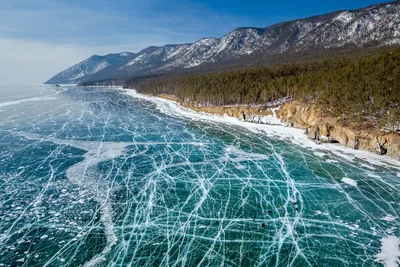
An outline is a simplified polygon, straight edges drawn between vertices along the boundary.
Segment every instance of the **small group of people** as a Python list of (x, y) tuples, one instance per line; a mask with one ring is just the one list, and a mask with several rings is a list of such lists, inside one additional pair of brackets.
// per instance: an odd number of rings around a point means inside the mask
[[(286, 210), (284, 206), (282, 205), (284, 204), (280, 204), (279, 208), (279, 212), (283, 215), (281, 216), (285, 216), (286, 212)], [(298, 211), (298, 207), (297, 202), (293, 201), (295, 202), (292, 202), (293, 205), (296, 211)], [(265, 226), (265, 223), (261, 223), (260, 226), (262, 228), (266, 227)], [(272, 210), (268, 210), (268, 214), (270, 215), (272, 214)], [(255, 214), (253, 214), (253, 221), (255, 221)]]

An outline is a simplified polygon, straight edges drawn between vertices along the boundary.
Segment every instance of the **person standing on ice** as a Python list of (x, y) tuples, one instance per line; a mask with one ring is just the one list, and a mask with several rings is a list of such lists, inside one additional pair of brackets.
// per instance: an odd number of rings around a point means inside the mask
[(283, 208), (283, 204), (280, 204), (280, 208), (279, 209), (283, 216), (285, 215), (286, 211), (284, 207)]
[(298, 211), (298, 207), (297, 202), (293, 202), (293, 206), (294, 206), (296, 211)]

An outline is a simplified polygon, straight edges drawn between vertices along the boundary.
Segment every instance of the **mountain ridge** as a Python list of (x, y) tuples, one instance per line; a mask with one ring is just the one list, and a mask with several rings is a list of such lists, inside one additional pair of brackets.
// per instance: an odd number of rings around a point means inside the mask
[(79, 83), (84, 76), (91, 75), (116, 64), (124, 62), (125, 59), (131, 57), (135, 55), (134, 53), (126, 52), (119, 53), (114, 53), (108, 54), (104, 56), (97, 55), (93, 55), (81, 62), (59, 73), (44, 83), (46, 84), (69, 83)]
[[(358, 49), (365, 47), (376, 47), (400, 44), (400, 2), (388, 2), (353, 10), (341, 10), (319, 15), (274, 24), (265, 28), (249, 27), (240, 27), (219, 38), (208, 37), (200, 39), (192, 43), (176, 44), (169, 44), (162, 46), (150, 46), (115, 63), (107, 66), (100, 66), (96, 63), (85, 73), (85, 60), (58, 74), (47, 82), (68, 83), (73, 80), (78, 83), (105, 80), (119, 80), (123, 81), (133, 76), (178, 71), (193, 70), (213, 66), (222, 66), (230, 62), (239, 65), (246, 60), (251, 64), (257, 58), (266, 58), (284, 54), (306, 53), (311, 54), (316, 50), (339, 49), (347, 47)], [(74, 67), (82, 72), (73, 72), (74, 76), (68, 72)]]

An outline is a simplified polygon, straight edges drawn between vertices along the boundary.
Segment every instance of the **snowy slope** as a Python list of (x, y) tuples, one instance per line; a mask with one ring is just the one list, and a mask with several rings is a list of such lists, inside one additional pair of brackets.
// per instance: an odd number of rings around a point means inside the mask
[(276, 24), (266, 28), (239, 28), (220, 38), (204, 38), (192, 44), (167, 45), (160, 47), (150, 47), (143, 50), (134, 55), (126, 57), (126, 61), (117, 66), (100, 60), (88, 59), (91, 63), (82, 62), (52, 78), (50, 81), (66, 79), (72, 82), (79, 81), (102, 80), (120, 78), (128, 78), (135, 75), (140, 75), (193, 68), (208, 64), (222, 64), (227, 61), (239, 63), (241, 58), (245, 58), (286, 53), (309, 53), (317, 49), (326, 49), (347, 47), (382, 46), (400, 44), (400, 2), (393, 2), (351, 11), (339, 11), (319, 16)]
[(103, 56), (94, 55), (83, 61), (63, 71), (44, 83), (51, 84), (68, 84), (79, 83), (83, 79), (88, 76), (92, 75), (111, 66), (119, 66), (123, 62), (135, 55), (127, 52), (123, 52), (118, 54), (110, 54)]

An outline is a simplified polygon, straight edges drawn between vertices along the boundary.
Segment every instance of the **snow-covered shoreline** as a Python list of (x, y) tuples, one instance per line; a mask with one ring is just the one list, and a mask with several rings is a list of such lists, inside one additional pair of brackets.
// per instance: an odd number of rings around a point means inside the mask
[(293, 143), (309, 149), (329, 151), (341, 158), (349, 161), (353, 161), (356, 159), (360, 159), (368, 162), (371, 164), (379, 166), (385, 166), (389, 165), (398, 169), (400, 177), (400, 162), (388, 156), (380, 156), (368, 151), (352, 149), (339, 144), (332, 144), (324, 143), (318, 144), (308, 138), (301, 129), (279, 125), (260, 124), (242, 121), (233, 117), (216, 115), (207, 113), (200, 113), (184, 107), (172, 100), (143, 94), (137, 92), (133, 89), (124, 89), (120, 88), (120, 90), (124, 91), (127, 95), (155, 103), (160, 111), (169, 115), (188, 118), (194, 120), (204, 120), (234, 125), (243, 127), (254, 132), (260, 133), (280, 139), (288, 139)]

